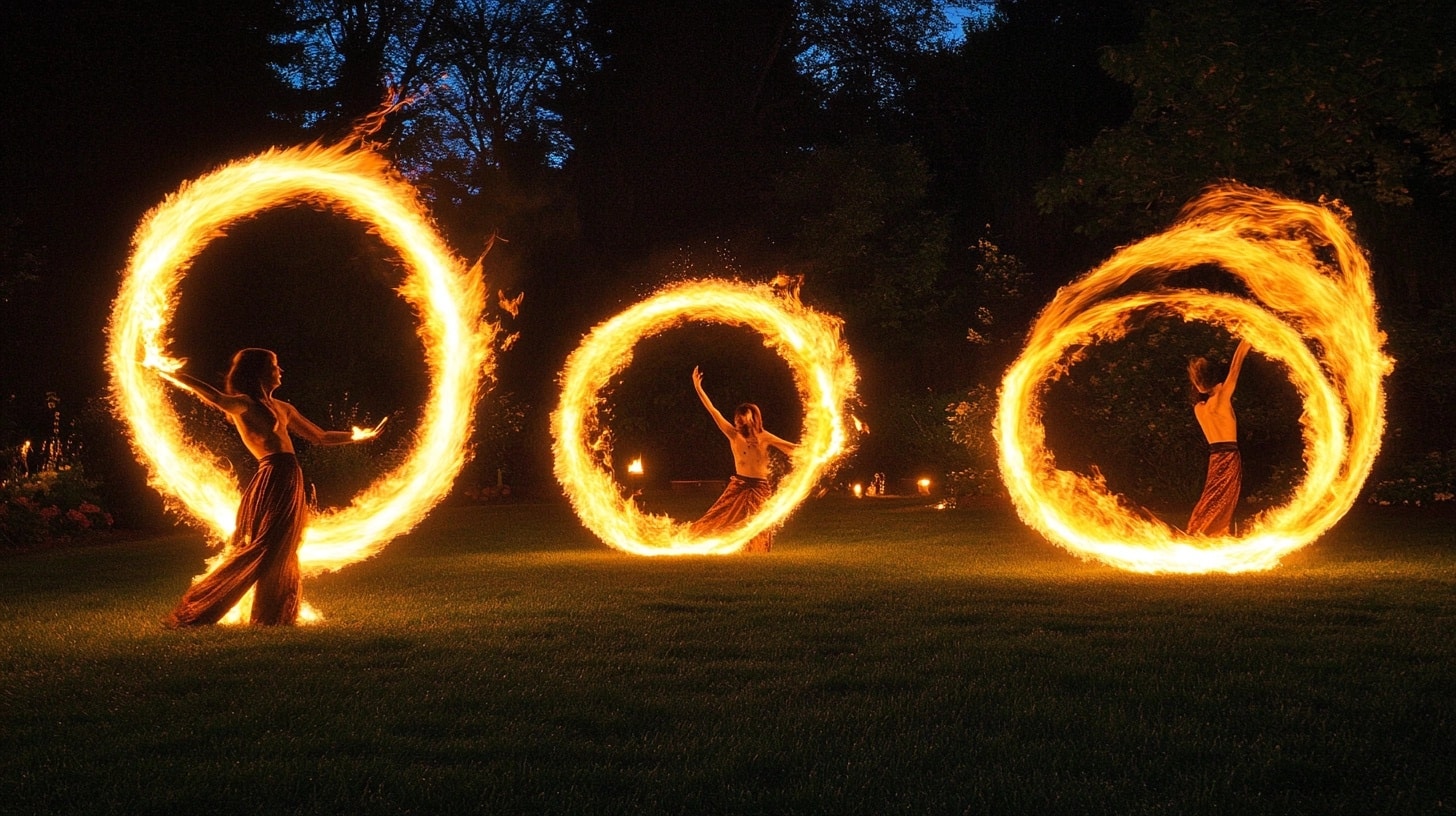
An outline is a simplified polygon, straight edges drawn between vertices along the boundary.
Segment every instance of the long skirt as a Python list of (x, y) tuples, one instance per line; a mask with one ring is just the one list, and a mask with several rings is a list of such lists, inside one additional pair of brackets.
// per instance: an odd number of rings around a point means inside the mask
[(223, 563), (192, 585), (166, 621), (171, 627), (216, 624), (250, 589), (255, 587), (250, 619), (252, 624), (289, 625), (296, 623), (301, 601), (301, 576), (297, 552), (308, 517), (302, 474), (294, 453), (277, 453), (262, 458), (242, 497), (235, 530)]
[[(725, 531), (737, 526), (758, 512), (767, 500), (772, 496), (773, 490), (768, 480), (742, 476), (737, 474), (731, 477), (725, 490), (705, 514), (689, 526), (694, 535), (704, 535)], [(773, 530), (767, 530), (753, 538), (745, 547), (745, 552), (769, 552), (772, 546)]]
[(1241, 492), (1241, 457), (1237, 443), (1231, 442), (1210, 444), (1208, 469), (1202, 494), (1191, 515), (1187, 530), (1189, 534), (1197, 535), (1220, 536), (1230, 534), (1234, 513)]

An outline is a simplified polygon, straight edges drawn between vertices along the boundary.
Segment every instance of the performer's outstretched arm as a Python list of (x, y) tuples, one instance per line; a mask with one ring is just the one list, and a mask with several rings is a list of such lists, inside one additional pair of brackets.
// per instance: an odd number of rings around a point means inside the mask
[(764, 431), (761, 435), (768, 443), (771, 446), (779, 450), (788, 456), (792, 457), (798, 448), (798, 444), (783, 439), (771, 433)]
[(273, 402), (289, 414), (289, 427), (291, 432), (311, 443), (321, 445), (338, 445), (358, 441), (363, 441), (373, 438), (383, 426), (387, 418), (372, 429), (334, 430), (325, 430), (306, 417), (289, 403), (275, 399)]
[(225, 413), (234, 414), (238, 409), (236, 396), (225, 394), (210, 384), (180, 370), (172, 372), (157, 370), (158, 375), (212, 407)]

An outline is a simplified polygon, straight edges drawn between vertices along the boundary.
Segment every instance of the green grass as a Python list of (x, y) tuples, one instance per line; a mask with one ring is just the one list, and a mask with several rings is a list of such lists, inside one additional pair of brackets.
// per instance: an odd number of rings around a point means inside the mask
[(202, 564), (203, 542), (194, 533), (0, 558), (0, 812), (493, 813), (1442, 813), (1456, 808), (1456, 536), (1450, 515), (1361, 510), (1271, 574), (1146, 578), (1075, 560), (999, 510), (936, 512), (906, 501), (827, 500), (803, 507), (769, 555), (649, 560), (616, 553), (589, 536), (563, 504), (442, 509), (375, 560), (306, 582), (306, 595), (329, 620), (299, 629), (166, 631), (158, 623)]

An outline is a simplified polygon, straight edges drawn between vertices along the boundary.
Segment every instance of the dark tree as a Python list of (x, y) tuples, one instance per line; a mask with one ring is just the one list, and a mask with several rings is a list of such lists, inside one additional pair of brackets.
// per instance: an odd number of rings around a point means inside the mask
[(286, 25), (269, 0), (240, 0), (220, 10), (210, 3), (21, 2), (0, 7), (0, 64), (11, 86), (0, 102), (0, 209), (19, 232), (14, 246), (39, 262), (30, 270), (36, 280), (17, 285), (0, 308), (0, 381), (11, 394), (60, 390), (67, 404), (81, 404), (81, 396), (100, 393), (103, 380), (101, 341), (107, 313), (132, 232), (140, 216), (180, 182), (222, 162), (276, 142), (288, 130), (273, 115), (291, 104), (289, 93), (267, 66), (283, 55), (268, 37)]
[(1414, 187), (1438, 177), (1449, 194), (1456, 169), (1456, 95), (1456, 16), (1443, 0), (1373, 3), (1350, 0), (1269, 3), (1252, 0), (1213, 4), (1182, 0), (1163, 4), (1151, 15), (1137, 44), (1107, 51), (1103, 66), (1132, 89), (1137, 104), (1129, 121), (1069, 155), (1064, 173), (1041, 191), (1046, 207), (1076, 207), (1089, 228), (1143, 229), (1164, 223), (1206, 184), (1229, 177), (1311, 201), (1326, 196), (1391, 205), (1411, 204)]

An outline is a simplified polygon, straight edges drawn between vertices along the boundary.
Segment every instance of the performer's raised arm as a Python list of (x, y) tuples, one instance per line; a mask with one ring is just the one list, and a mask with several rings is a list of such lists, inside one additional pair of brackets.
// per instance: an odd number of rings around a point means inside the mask
[(728, 421), (714, 405), (702, 386), (702, 373), (696, 365), (691, 375), (693, 384), (700, 401), (710, 414), (716, 425), (725, 436), (732, 437), (735, 432), (734, 425)]
[(1247, 340), (1241, 340), (1233, 355), (1228, 372), (1220, 392), (1220, 396), (1231, 399), (1236, 387), (1244, 360), (1251, 347)]

